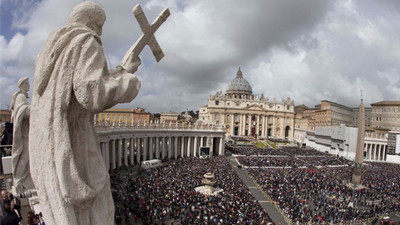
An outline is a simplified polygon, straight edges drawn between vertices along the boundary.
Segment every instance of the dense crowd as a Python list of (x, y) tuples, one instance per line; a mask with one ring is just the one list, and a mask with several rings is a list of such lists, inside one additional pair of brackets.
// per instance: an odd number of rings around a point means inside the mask
[(285, 153), (278, 149), (268, 148), (263, 148), (257, 147), (253, 145), (246, 145), (248, 146), (243, 145), (241, 146), (227, 146), (226, 149), (227, 150), (236, 155), (248, 155), (246, 156), (253, 155), (286, 155)]
[[(173, 160), (166, 163), (166, 166), (134, 173), (132, 168), (121, 168), (111, 171), (111, 182), (116, 210), (115, 216), (117, 224), (122, 224), (122, 220), (126, 220), (125, 223), (129, 225), (129, 220), (133, 220), (146, 224), (163, 224), (166, 220), (178, 221), (182, 224), (272, 224), (272, 221), (252, 195), (246, 186), (234, 171), (228, 161), (223, 157), (214, 157), (210, 159), (186, 158)], [(203, 185), (201, 181), (205, 173), (210, 171), (214, 174), (217, 181), (214, 186), (224, 189), (216, 196), (206, 196), (195, 191), (195, 187)]]
[(239, 163), (245, 166), (250, 167), (290, 167), (294, 168), (303, 167), (323, 167), (328, 165), (331, 166), (347, 166), (352, 165), (352, 162), (342, 157), (329, 155), (329, 154), (320, 152), (313, 149), (296, 147), (290, 146), (282, 147), (277, 149), (269, 148), (261, 148), (254, 146), (230, 146), (227, 150), (235, 154)]
[(319, 168), (310, 168), (302, 169), (298, 168), (284, 169), (249, 169), (249, 173), (260, 185), (264, 190), (294, 222), (309, 222), (313, 223), (332, 222), (336, 223), (358, 219), (370, 218), (389, 213), (400, 211), (400, 165), (380, 163), (374, 163), (365, 166), (362, 178), (362, 183), (366, 188), (357, 190), (350, 187), (348, 183), (351, 178), (351, 167)]

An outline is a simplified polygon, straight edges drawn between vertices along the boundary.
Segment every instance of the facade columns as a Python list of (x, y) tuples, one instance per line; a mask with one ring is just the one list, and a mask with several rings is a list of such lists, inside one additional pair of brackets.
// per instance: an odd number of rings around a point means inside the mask
[(247, 135), (248, 137), (251, 133), (252, 118), (252, 115), (249, 115), (248, 122), (249, 123), (248, 126), (248, 131)]
[(209, 156), (211, 157), (213, 153), (213, 137), (211, 136), (212, 137), (207, 137), (207, 143), (210, 148)]
[(276, 129), (277, 117), (275, 116), (272, 117), (273, 122), (272, 123), (272, 127), (271, 136), (277, 137), (275, 136), (277, 136), (276, 133)]
[(264, 137), (265, 137), (265, 131), (266, 125), (265, 127), (266, 122), (265, 124), (266, 117), (264, 114), (262, 117), (262, 125), (261, 136)]
[(241, 132), (241, 135), (244, 136), (245, 136), (246, 126), (246, 114), (243, 114), (242, 117), (242, 123), (240, 128)]
[(242, 127), (243, 119), (242, 115), (239, 115), (239, 125), (238, 132), (238, 136), (242, 135)]
[(256, 132), (257, 138), (259, 136), (260, 122), (260, 115), (257, 115), (257, 121), (256, 128)]
[(230, 130), (231, 136), (234, 136), (234, 114), (231, 114), (231, 125), (230, 129), (232, 130)]
[(224, 137), (222, 137), (224, 136), (220, 137), (219, 150), (219, 155), (224, 155), (224, 139), (223, 141)]

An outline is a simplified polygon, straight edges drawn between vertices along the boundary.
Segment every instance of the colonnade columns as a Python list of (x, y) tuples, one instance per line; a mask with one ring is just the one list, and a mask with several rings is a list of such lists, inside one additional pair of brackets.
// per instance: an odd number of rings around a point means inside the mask
[(198, 156), (197, 155), (197, 141), (198, 137), (196, 135), (194, 138), (193, 154), (194, 157)]
[(152, 156), (154, 156), (153, 141), (154, 137), (149, 137), (149, 160), (151, 160), (155, 157)]
[(140, 165), (141, 159), (141, 137), (137, 137), (136, 140), (136, 159), (138, 164)]
[(105, 154), (105, 158), (107, 172), (110, 168), (110, 151), (109, 142), (108, 140), (105, 144), (105, 150), (106, 148)]
[[(199, 149), (204, 146), (204, 141), (203, 137), (204, 136), (200, 137), (200, 145)], [(200, 157), (201, 153), (199, 150), (199, 155)]]
[(121, 145), (122, 143), (121, 148), (122, 154), (121, 154), (123, 158), (123, 162), (125, 166), (128, 166), (127, 148), (127, 143), (126, 145), (127, 139), (124, 138), (120, 140), (122, 141)]
[(147, 137), (143, 137), (143, 161), (146, 161), (147, 160), (148, 148), (148, 139)]
[(168, 137), (164, 140), (168, 140), (168, 159), (172, 158), (172, 137)]
[(162, 156), (161, 156), (162, 158), (160, 159), (165, 159), (166, 157), (166, 149), (165, 151), (166, 147), (166, 137), (162, 137), (161, 139), (162, 141), (162, 145), (161, 150), (162, 148), (161, 153), (162, 151)]
[[(371, 147), (372, 147), (370, 144), (366, 144), (367, 146), (368, 152), (368, 159), (371, 159), (372, 155), (372, 151)], [(370, 146), (369, 148), (368, 145)]]
[(176, 160), (178, 157), (178, 137), (174, 137), (174, 144), (175, 142), (174, 147), (174, 156)]
[(117, 166), (120, 167), (122, 166), (122, 159), (121, 155), (122, 151), (121, 147), (121, 143), (120, 139), (117, 139), (115, 140), (117, 149), (116, 155), (117, 159)]
[(187, 148), (187, 156), (190, 157), (191, 155), (191, 138), (189, 135), (188, 139)]
[(185, 156), (184, 151), (185, 148), (184, 147), (185, 138), (183, 137), (181, 137), (181, 157), (183, 158)]
[(160, 159), (161, 154), (160, 153), (160, 138), (158, 136), (154, 139), (156, 139), (156, 146), (155, 144), (156, 156), (155, 154), (156, 159)]
[(132, 138), (134, 137), (130, 138), (130, 146), (129, 144), (130, 148), (130, 161), (131, 165), (134, 165), (135, 164), (134, 157), (135, 152), (134, 151), (134, 138)]
[(383, 159), (381, 160), (386, 161), (386, 147), (387, 146), (383, 145)]
[(115, 139), (111, 140), (110, 139), (111, 147), (111, 169), (115, 169), (116, 167), (116, 147), (115, 149), (116, 144)]
[(383, 145), (378, 145), (378, 159), (376, 160), (381, 160), (381, 146)]

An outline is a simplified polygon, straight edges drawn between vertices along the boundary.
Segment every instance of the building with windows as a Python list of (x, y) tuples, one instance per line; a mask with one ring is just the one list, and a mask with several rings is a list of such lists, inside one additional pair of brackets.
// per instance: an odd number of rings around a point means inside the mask
[(145, 109), (140, 107), (135, 108), (137, 109), (123, 108), (111, 108), (104, 111), (95, 115), (95, 121), (100, 124), (103, 123), (111, 125), (113, 124), (116, 125), (123, 126), (127, 124), (138, 123), (139, 120), (142, 124), (143, 122), (148, 123), (152, 120), (153, 116), (151, 113), (145, 111)]
[(383, 101), (371, 104), (372, 109), (371, 116), (371, 123), (372, 127), (382, 129), (399, 132), (400, 130), (400, 101)]
[(167, 112), (162, 112), (160, 115), (160, 123), (164, 123), (169, 124), (169, 123), (176, 124), (177, 120), (178, 122), (179, 116), (181, 114), (171, 111)]
[(353, 121), (353, 110), (350, 108), (346, 106), (333, 102), (327, 100), (323, 100), (320, 104), (315, 106), (316, 110), (315, 111), (315, 126), (338, 126), (342, 124), (351, 125), (352, 125)]
[(219, 92), (209, 97), (207, 105), (200, 107), (198, 123), (225, 125), (226, 131), (226, 136), (245, 136), (270, 137), (293, 140), (294, 130), (294, 101), (289, 98), (280, 101), (270, 100), (262, 95), (260, 97), (253, 95), (252, 88), (248, 81), (243, 76), (243, 72), (239, 69), (236, 76), (228, 85), (225, 93)]

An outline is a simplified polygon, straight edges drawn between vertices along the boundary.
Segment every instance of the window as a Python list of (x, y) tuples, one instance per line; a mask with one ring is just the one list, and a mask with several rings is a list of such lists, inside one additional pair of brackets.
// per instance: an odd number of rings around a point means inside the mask
[(219, 101), (215, 101), (215, 105), (219, 105)]

